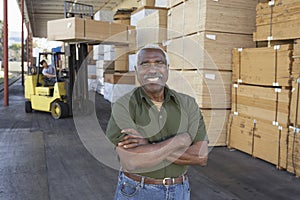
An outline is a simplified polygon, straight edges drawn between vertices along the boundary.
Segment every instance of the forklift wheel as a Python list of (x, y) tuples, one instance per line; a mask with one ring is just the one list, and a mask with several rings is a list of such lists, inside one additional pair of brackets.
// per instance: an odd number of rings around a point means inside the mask
[(68, 105), (62, 102), (53, 102), (51, 106), (51, 114), (54, 119), (58, 119), (63, 118), (68, 116)]
[(31, 113), (32, 112), (32, 108), (31, 103), (30, 101), (25, 101), (25, 112), (27, 113)]

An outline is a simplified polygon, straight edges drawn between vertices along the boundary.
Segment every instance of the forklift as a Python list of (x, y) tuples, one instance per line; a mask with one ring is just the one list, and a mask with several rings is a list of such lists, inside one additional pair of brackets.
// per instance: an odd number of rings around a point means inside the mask
[(64, 52), (44, 52), (39, 54), (38, 65), (40, 65), (40, 62), (43, 58), (47, 60), (50, 56), (55, 68), (56, 74), (56, 81), (54, 85), (50, 85), (45, 82), (45, 78), (42, 73), (43, 67), (37, 66), (28, 68), (27, 76), (25, 78), (25, 99), (26, 97), (25, 106), (25, 112), (28, 113), (32, 112), (32, 110), (36, 110), (41, 111), (50, 112), (53, 118), (56, 119), (62, 118), (68, 116), (69, 110), (67, 103), (65, 82), (63, 78), (66, 77), (67, 72), (63, 72), (66, 76), (62, 76), (62, 71), (56, 69), (61, 69), (62, 66), (59, 66), (61, 59), (64, 55)]
[[(84, 43), (78, 43), (74, 44), (65, 44), (65, 52), (49, 52), (39, 53), (38, 66), (43, 57), (46, 58), (50, 56), (52, 57), (53, 63), (55, 69), (62, 69), (60, 70), (56, 70), (56, 77), (57, 79), (54, 85), (45, 84), (44, 80), (44, 76), (42, 73), (43, 68), (41, 66), (29, 67), (25, 80), (25, 112), (30, 113), (34, 110), (48, 112), (50, 112), (53, 118), (56, 119), (72, 116), (74, 111), (82, 115), (87, 115), (93, 112), (93, 102), (89, 100), (88, 84), (87, 77), (87, 62), (86, 58), (88, 54), (88, 44)], [(63, 67), (58, 65), (64, 56), (67, 64)]]
[[(59, 61), (64, 54), (66, 63), (64, 71), (57, 71), (57, 80), (53, 86), (46, 85), (43, 81), (42, 67), (38, 66), (29, 68), (25, 81), (25, 96), (26, 100), (25, 105), (25, 110), (28, 114), (34, 110), (50, 112), (54, 119), (59, 119), (65, 117), (72, 116), (74, 112), (81, 116), (91, 114), (94, 110), (94, 105), (93, 101), (89, 100), (88, 81), (87, 63), (88, 49), (88, 44), (84, 41), (68, 42), (64, 44), (65, 52), (59, 52), (39, 53), (39, 64), (43, 55), (45, 57), (49, 55), (53, 56), (55, 70), (58, 66)], [(74, 16), (94, 18), (93, 7), (90, 5), (76, 3), (69, 1), (65, 1), (64, 14), (66, 18)]]

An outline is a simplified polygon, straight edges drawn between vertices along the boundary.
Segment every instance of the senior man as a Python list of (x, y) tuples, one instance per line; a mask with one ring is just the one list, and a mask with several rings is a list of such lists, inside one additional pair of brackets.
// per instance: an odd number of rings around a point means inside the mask
[(115, 200), (130, 199), (155, 199), (153, 200), (162, 199), (186, 200), (190, 199), (190, 189), (187, 171), (189, 165), (195, 165), (206, 166), (208, 155), (208, 142), (203, 118), (195, 99), (187, 95), (175, 91), (169, 88), (166, 84), (169, 73), (169, 61), (167, 53), (157, 45), (149, 44), (140, 49), (137, 53), (136, 66), (136, 72), (137, 78), (141, 86), (117, 100), (113, 107), (111, 117), (107, 129), (107, 136), (116, 147), (116, 151), (119, 157), (122, 167), (119, 174), (115, 195)]

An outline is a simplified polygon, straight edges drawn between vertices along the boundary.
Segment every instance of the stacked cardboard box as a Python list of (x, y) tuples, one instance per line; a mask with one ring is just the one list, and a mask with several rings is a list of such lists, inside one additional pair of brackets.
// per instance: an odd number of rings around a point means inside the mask
[(114, 23), (125, 24), (130, 25), (130, 21), (131, 11), (132, 13), (133, 9), (118, 9), (113, 18), (114, 19)]
[[(184, 1), (176, 0), (169, 0), (167, 4), (169, 6), (168, 17), (168, 25), (167, 42), (165, 42), (170, 60), (170, 68), (175, 71), (177, 70), (179, 75), (185, 79), (193, 93), (202, 111), (207, 127), (216, 127), (220, 126), (223, 128), (208, 128), (208, 136), (212, 145), (226, 145), (226, 129), (227, 119), (231, 105), (231, 77), (232, 73), (231, 60), (231, 54), (232, 48), (239, 47), (255, 47), (252, 34), (255, 28), (255, 16), (256, 0), (231, 0), (227, 1), (193, 0)], [(182, 81), (174, 82), (174, 87), (181, 88)], [(186, 86), (181, 92), (186, 93)]]
[(137, 48), (141, 47), (149, 43), (153, 43), (160, 44), (164, 43), (167, 39), (167, 10), (163, 9), (159, 9), (145, 17), (139, 20), (137, 23), (136, 32), (137, 40), (136, 44)]
[(78, 41), (85, 41), (93, 43), (97, 42), (116, 43), (122, 43), (129, 44), (135, 42), (135, 31), (133, 31), (135, 27), (127, 25), (114, 23), (105, 21), (100, 21), (88, 19), (74, 17), (72, 18), (68, 18), (48, 21), (47, 28), (47, 35), (49, 40), (54, 40), (67, 42)]

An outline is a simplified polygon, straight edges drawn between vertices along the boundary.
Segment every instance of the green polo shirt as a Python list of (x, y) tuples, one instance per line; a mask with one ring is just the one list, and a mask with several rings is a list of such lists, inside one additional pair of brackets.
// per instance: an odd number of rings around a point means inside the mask
[[(175, 91), (165, 87), (164, 95), (165, 95), (163, 104), (159, 112), (157, 108), (145, 93), (141, 87), (139, 87), (117, 100), (113, 107), (111, 117), (109, 121), (106, 133), (110, 141), (115, 145), (126, 135), (121, 133), (121, 129), (131, 128), (135, 129), (144, 137), (148, 139), (149, 143), (157, 143), (173, 137), (177, 134), (188, 132), (193, 140), (193, 142), (207, 140), (207, 135), (203, 118), (195, 99), (189, 96)], [(186, 171), (188, 166), (175, 164), (168, 161), (164, 161), (145, 172), (137, 173), (143, 176), (155, 178), (176, 177), (180, 176)]]

